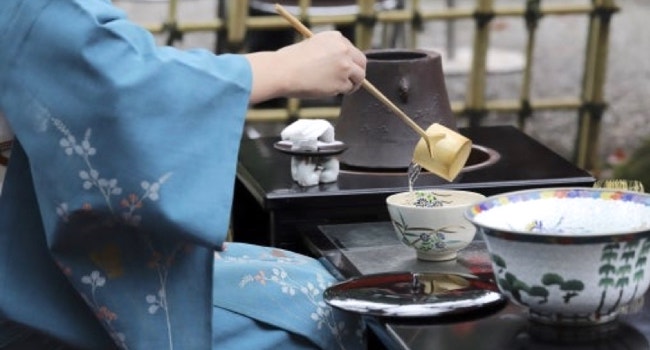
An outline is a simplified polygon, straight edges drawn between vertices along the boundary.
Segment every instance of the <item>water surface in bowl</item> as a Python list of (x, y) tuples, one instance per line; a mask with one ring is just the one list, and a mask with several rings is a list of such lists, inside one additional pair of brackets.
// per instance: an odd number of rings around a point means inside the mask
[(650, 229), (650, 197), (644, 194), (638, 194), (631, 192), (603, 190), (602, 189), (560, 189), (525, 191), (492, 197), (472, 207), (469, 216), (477, 224), (502, 230), (520, 232), (529, 232), (553, 234), (587, 234), (594, 235), (618, 232), (631, 232)]

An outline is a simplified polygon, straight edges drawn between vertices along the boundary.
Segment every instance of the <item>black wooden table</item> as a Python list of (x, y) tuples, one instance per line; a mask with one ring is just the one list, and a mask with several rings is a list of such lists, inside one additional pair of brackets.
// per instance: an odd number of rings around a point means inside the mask
[[(539, 325), (528, 321), (525, 309), (509, 303), (502, 309), (475, 313), (451, 320), (442, 318), (415, 323), (411, 321), (388, 320), (372, 317), (366, 317), (372, 334), (386, 349), (407, 350), (432, 349), (441, 350), (483, 350), (564, 349), (581, 350), (592, 349), (607, 350), (611, 349), (650, 350), (650, 295), (646, 293), (640, 304), (627, 308), (625, 313), (614, 323), (598, 327), (558, 328)], [(324, 265), (341, 280), (362, 275), (392, 272), (444, 272), (492, 276), (488, 253), (485, 244), (479, 235), (467, 248), (460, 251), (457, 259), (444, 262), (429, 262), (417, 260), (414, 251), (399, 242), (390, 222), (325, 225), (304, 233), (304, 237), (312, 253), (320, 258)]]

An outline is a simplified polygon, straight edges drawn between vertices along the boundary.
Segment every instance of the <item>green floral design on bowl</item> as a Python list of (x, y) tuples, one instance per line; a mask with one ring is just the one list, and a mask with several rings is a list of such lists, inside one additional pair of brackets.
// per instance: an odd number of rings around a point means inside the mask
[(460, 240), (448, 240), (446, 234), (453, 234), (465, 229), (465, 227), (461, 225), (454, 225), (437, 228), (421, 227), (409, 227), (406, 223), (401, 213), (400, 214), (400, 221), (393, 220), (392, 223), (397, 229), (401, 238), (402, 243), (406, 245), (422, 251), (444, 251), (448, 249), (448, 245), (462, 243)]
[(424, 208), (441, 207), (446, 204), (450, 204), (450, 201), (444, 201), (438, 197), (444, 197), (445, 195), (429, 191), (415, 191), (414, 193), (416, 198), (413, 204), (416, 207)]

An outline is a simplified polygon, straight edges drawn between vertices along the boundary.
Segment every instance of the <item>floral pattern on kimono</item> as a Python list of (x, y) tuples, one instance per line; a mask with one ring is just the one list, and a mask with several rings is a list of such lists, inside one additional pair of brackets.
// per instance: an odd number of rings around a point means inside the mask
[[(102, 324), (118, 347), (124, 349), (149, 347), (150, 340), (141, 341), (140, 334), (142, 329), (157, 329), (156, 334), (162, 341), (153, 342), (161, 349), (190, 348), (199, 347), (209, 341), (208, 337), (196, 341), (180, 338), (178, 322), (186, 322), (189, 310), (210, 319), (209, 297), (202, 304), (207, 307), (200, 309), (181, 300), (184, 293), (197, 296), (191, 289), (206, 290), (206, 278), (195, 278), (179, 287), (172, 279), (179, 280), (183, 274), (208, 274), (211, 268), (206, 262), (206, 248), (199, 249), (187, 241), (157, 238), (139, 225), (149, 218), (142, 215), (148, 204), (159, 200), (162, 188), (173, 174), (168, 172), (153, 181), (141, 180), (138, 191), (125, 191), (117, 178), (105, 178), (101, 169), (97, 168), (92, 160), (98, 153), (92, 142), (92, 129), (88, 128), (81, 138), (76, 137), (60, 119), (48, 115), (54, 131), (60, 134), (58, 145), (66, 156), (78, 159), (79, 169), (69, 169), (77, 174), (80, 187), (85, 191), (99, 195), (102, 206), (97, 210), (89, 203), (70, 205), (66, 202), (59, 203), (56, 208), (60, 221), (52, 248), (55, 253), (57, 263)], [(191, 257), (197, 250), (202, 258), (197, 261)], [(70, 212), (68, 207), (78, 207), (82, 209)], [(194, 287), (192, 281), (198, 281)]]
[[(225, 243), (223, 251), (215, 253), (214, 286), (214, 302), (216, 306), (246, 315), (259, 321), (274, 325), (309, 338), (321, 349), (355, 349), (364, 348), (364, 325), (359, 316), (334, 309), (324, 302), (322, 292), (337, 281), (318, 260), (278, 248), (264, 247), (240, 243)], [(213, 327), (223, 327), (227, 326), (222, 324)]]

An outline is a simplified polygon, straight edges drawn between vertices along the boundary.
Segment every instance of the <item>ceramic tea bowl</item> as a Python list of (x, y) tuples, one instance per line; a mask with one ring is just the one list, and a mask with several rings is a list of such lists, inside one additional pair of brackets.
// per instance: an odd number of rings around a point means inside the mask
[(450, 260), (456, 258), (458, 251), (466, 247), (473, 239), (476, 233), (476, 228), (463, 215), (466, 209), (480, 200), (486, 197), (481, 194), (467, 191), (434, 189), (436, 190), (418, 190), (410, 192), (400, 192), (387, 197), (386, 201), (391, 221), (399, 240), (407, 246), (414, 248), (417, 258), (422, 260), (437, 261)]
[(649, 194), (600, 188), (557, 188), (512, 192), (490, 197), (470, 207), (464, 214), (479, 230), (486, 242), (491, 258), (494, 275), (500, 289), (512, 302), (528, 308), (530, 320), (553, 325), (593, 325), (607, 323), (616, 319), (622, 307), (644, 295), (650, 283), (650, 198)]

